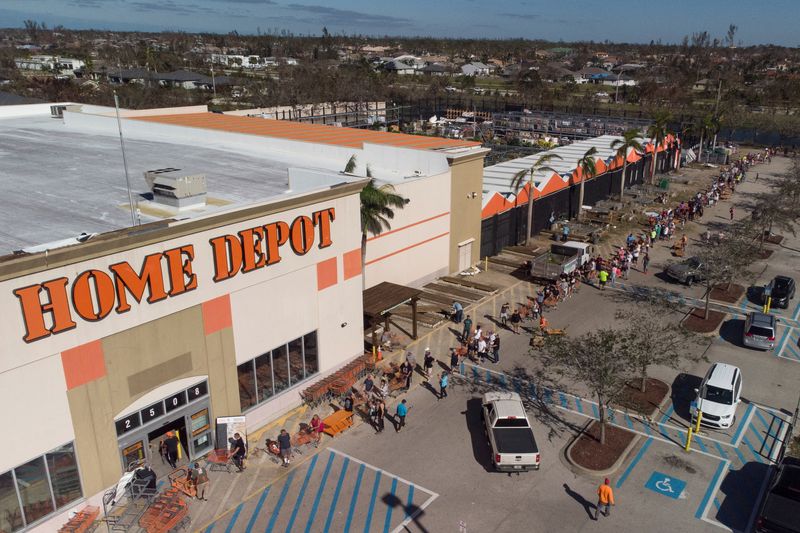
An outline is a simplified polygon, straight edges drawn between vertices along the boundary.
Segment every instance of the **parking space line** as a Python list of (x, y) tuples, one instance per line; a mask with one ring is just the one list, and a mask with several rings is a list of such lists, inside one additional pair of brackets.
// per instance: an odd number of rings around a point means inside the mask
[(309, 481), (313, 473), (319, 454), (316, 454), (312, 459), (301, 487), (290, 517), (286, 530), (291, 531), (298, 514), (299, 509), (303, 502)]
[[(389, 533), (389, 528), (390, 528), (394, 505), (389, 504), (387, 507), (386, 515), (384, 523), (384, 533)], [(395, 500), (396, 496), (397, 487), (398, 483), (397, 478), (393, 478), (390, 490), (389, 501), (393, 502)]]
[(787, 338), (788, 338), (790, 331), (789, 327), (785, 327), (784, 332), (775, 350), (774, 351), (774, 355), (778, 357), (782, 357), (782, 352), (785, 346)]
[(575, 400), (576, 406), (578, 410), (581, 414), (584, 412), (581, 400), (579, 397), (575, 397)]
[(596, 404), (593, 403), (591, 404), (594, 415), (594, 419), (600, 420), (599, 419), (599, 412)]
[(382, 472), (381, 470), (377, 470), (375, 475), (375, 479), (373, 484), (368, 511), (365, 522), (364, 533), (369, 533), (373, 515), (375, 505)]
[(726, 459), (728, 459), (728, 454), (726, 453), (718, 441), (714, 441), (714, 443), (721, 456)]
[(310, 533), (314, 521), (319, 508), (321, 497), (323, 493), (335, 458), (335, 454), (329, 453), (328, 460), (320, 482), (317, 491), (305, 528), (305, 533)]
[(769, 431), (770, 427), (763, 415), (761, 414), (759, 409), (756, 409), (755, 414), (756, 412), (756, 416), (764, 426), (765, 430)]
[(290, 488), (296, 471), (293, 470), (287, 477), (279, 497), (269, 521), (268, 525), (264, 533), (272, 533), (279, 514), (280, 514), (288, 492)]
[(631, 472), (642, 458), (653, 441), (653, 438), (648, 438), (642, 446), (637, 454), (632, 461), (628, 466), (622, 475), (618, 480), (616, 484), (616, 488), (620, 488), (623, 484)]
[(756, 460), (761, 463), (765, 463), (763, 459), (760, 455), (755, 449), (746, 435), (742, 438), (745, 444), (749, 449)]
[(252, 530), (261, 510), (266, 499), (270, 491), (271, 486), (267, 486), (264, 490), (259, 498), (246, 527), (245, 532), (247, 533), (251, 533)]
[[(330, 529), (330, 528), (338, 501), (343, 483), (350, 461), (348, 457), (345, 457), (342, 466), (336, 487), (326, 520), (323, 531), (327, 533)], [(357, 495), (357, 493), (354, 493), (354, 500)]]
[(411, 516), (409, 511), (412, 507), (413, 503), (414, 491), (414, 485), (409, 485), (408, 493), (405, 511), (404, 518), (408, 518)]
[[(354, 514), (363, 476), (366, 466), (362, 463), (359, 468), (355, 485), (349, 508), (344, 530), (345, 532), (349, 532)], [(326, 533), (328, 530), (326, 527)]]
[(747, 463), (748, 462), (738, 447), (733, 448), (733, 449), (740, 461), (743, 465)]
[(744, 432), (744, 430), (750, 423), (751, 419), (753, 415), (754, 404), (750, 403), (746, 411), (745, 415), (739, 425), (730, 443), (737, 448), (741, 442), (741, 438)]
[(710, 500), (717, 492), (722, 481), (722, 475), (725, 471), (729, 462), (728, 460), (721, 460), (705, 494), (695, 515), (695, 518), (700, 519), (705, 518), (707, 514), (710, 503), (711, 504)]
[(703, 452), (707, 452), (708, 451), (707, 448), (700, 437), (695, 437), (694, 439), (695, 441), (700, 447)]
[(671, 403), (669, 407), (663, 416), (661, 420), (662, 424), (667, 422), (667, 421), (671, 419), (671, 417), (674, 412), (674, 407)]
[(630, 429), (633, 429), (633, 423), (630, 417), (626, 412), (625, 415), (624, 415), (626, 423)]
[(225, 531), (225, 533), (231, 533), (244, 505), (244, 501), (237, 506)]

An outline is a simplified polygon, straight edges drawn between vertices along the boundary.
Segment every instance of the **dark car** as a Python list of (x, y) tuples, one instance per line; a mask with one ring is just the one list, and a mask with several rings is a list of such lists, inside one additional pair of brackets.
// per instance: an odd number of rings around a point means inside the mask
[(800, 533), (800, 460), (790, 457), (785, 457), (774, 470), (766, 493), (760, 507), (754, 530), (759, 533)]
[(697, 281), (704, 281), (705, 278), (702, 272), (702, 264), (698, 257), (692, 257), (682, 262), (669, 265), (666, 270), (666, 274), (671, 278), (682, 283), (689, 285)]
[[(796, 288), (794, 279), (787, 276), (776, 276), (770, 283), (772, 288), (771, 293), (771, 307), (784, 308), (784, 309), (788, 308), (789, 301), (794, 298)], [(762, 300), (764, 300), (766, 296), (762, 295)], [(761, 303), (766, 303), (765, 301)]]

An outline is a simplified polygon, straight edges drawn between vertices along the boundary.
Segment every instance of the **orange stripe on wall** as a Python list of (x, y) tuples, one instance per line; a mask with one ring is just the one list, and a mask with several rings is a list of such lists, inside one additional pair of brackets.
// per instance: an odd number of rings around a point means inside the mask
[(366, 266), (368, 266), (375, 263), (403, 252), (408, 250), (422, 245), (447, 235), (449, 234), (449, 231), (425, 240), (411, 245), (390, 253), (367, 262), (366, 261)]
[(444, 216), (449, 215), (449, 211), (434, 216), (426, 219), (421, 220), (405, 226), (392, 230), (385, 232), (367, 239), (367, 242), (369, 242), (388, 235), (393, 234), (430, 221)]
[(232, 327), (232, 315), (229, 295), (222, 296), (202, 303), (202, 312), (205, 334), (210, 335), (225, 328)]
[(101, 340), (97, 340), (62, 352), (61, 356), (67, 389), (70, 390), (100, 378), (106, 375), (106, 370), (102, 345)]

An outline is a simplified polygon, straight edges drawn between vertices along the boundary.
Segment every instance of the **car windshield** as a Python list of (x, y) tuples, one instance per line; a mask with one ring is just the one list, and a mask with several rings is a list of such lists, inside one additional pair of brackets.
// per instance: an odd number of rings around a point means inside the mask
[(777, 293), (784, 294), (789, 290), (789, 283), (787, 279), (776, 279), (774, 282), (773, 292)]
[(714, 386), (706, 385), (703, 398), (706, 400), (721, 404), (732, 405), (733, 401), (733, 395), (731, 390), (722, 389)]
[(749, 330), (749, 334), (760, 337), (773, 337), (772, 330), (768, 328), (756, 326), (751, 326)]
[(498, 419), (495, 425), (496, 428), (513, 428), (528, 427), (527, 419), (523, 418), (511, 418), (507, 419)]

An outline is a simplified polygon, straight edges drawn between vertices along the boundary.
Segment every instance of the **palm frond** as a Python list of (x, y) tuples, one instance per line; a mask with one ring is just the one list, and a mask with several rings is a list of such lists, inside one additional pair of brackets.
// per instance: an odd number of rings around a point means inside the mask
[(349, 159), (345, 167), (343, 172), (346, 173), (351, 174), (355, 171), (357, 164), (357, 158), (355, 154), (353, 154)]

